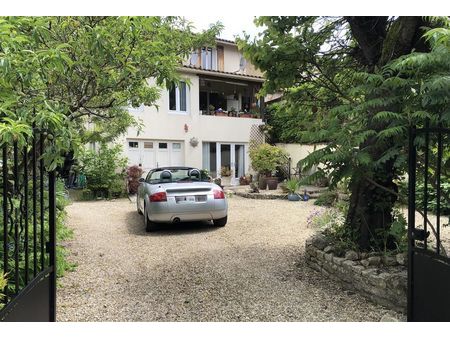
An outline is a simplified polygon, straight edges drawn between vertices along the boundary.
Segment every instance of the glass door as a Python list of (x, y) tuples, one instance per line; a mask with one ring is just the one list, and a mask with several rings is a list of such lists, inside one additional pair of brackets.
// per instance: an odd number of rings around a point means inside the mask
[(234, 147), (234, 177), (238, 179), (243, 176), (245, 175), (245, 145), (241, 144), (235, 144)]

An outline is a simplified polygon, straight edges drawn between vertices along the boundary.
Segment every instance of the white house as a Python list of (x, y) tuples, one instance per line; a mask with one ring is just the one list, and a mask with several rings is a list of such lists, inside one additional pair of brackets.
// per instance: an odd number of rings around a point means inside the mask
[[(190, 166), (209, 170), (211, 177), (220, 177), (227, 172), (231, 174), (231, 183), (237, 182), (239, 177), (248, 173), (251, 169), (248, 151), (251, 140), (261, 141), (262, 133), (259, 127), (263, 122), (259, 113), (263, 111), (264, 100), (255, 98), (264, 80), (262, 74), (244, 59), (233, 41), (217, 39), (215, 48), (203, 48), (195, 52), (179, 69), (183, 82), (170, 90), (162, 89), (160, 98), (156, 104), (158, 108), (145, 106), (138, 109), (129, 109), (135, 116), (141, 119), (144, 125), (143, 131), (138, 134), (136, 128), (130, 128), (121, 141), (130, 165), (139, 164), (147, 171), (152, 168), (170, 165)], [(248, 117), (246, 111), (255, 113), (254, 117)]]

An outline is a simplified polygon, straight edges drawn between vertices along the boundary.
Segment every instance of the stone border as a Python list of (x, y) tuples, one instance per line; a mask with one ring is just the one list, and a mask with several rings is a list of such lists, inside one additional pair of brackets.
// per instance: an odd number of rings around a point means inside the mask
[(347, 251), (344, 257), (340, 257), (333, 252), (333, 248), (322, 234), (318, 234), (307, 240), (305, 249), (307, 265), (313, 269), (320, 272), (329, 278), (338, 282), (345, 288), (359, 293), (374, 303), (378, 304), (399, 312), (405, 313), (407, 305), (407, 273), (405, 257), (402, 253), (394, 257), (384, 257), (373, 255), (361, 254), (354, 251)]
[[(239, 196), (245, 198), (253, 199), (270, 200), (288, 200), (287, 193), (283, 194), (273, 194), (265, 193), (267, 194), (262, 193), (258, 193), (246, 192), (234, 191), (233, 193), (237, 196)], [(318, 198), (319, 194), (309, 193), (309, 200), (316, 199)]]
[(258, 193), (242, 192), (236, 191), (233, 193), (237, 196), (238, 196), (251, 199), (263, 199), (270, 200), (281, 199), (288, 200), (287, 198), (287, 194), (264, 194)]

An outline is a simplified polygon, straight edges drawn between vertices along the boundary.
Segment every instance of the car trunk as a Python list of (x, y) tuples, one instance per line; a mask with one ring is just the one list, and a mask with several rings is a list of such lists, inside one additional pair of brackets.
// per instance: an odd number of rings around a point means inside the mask
[(167, 186), (162, 186), (166, 191), (167, 196), (171, 201), (176, 203), (178, 207), (176, 212), (199, 212), (206, 211), (210, 210), (210, 206), (208, 206), (208, 201), (214, 200), (212, 188), (209, 184), (203, 184), (200, 182), (187, 182), (185, 183), (181, 183), (171, 184)]

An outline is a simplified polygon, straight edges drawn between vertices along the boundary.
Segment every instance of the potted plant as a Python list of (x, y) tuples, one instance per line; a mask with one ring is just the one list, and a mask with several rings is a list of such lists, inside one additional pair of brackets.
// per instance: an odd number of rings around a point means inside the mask
[(215, 115), (218, 116), (228, 116), (228, 113), (222, 110), (224, 109), (220, 108), (216, 110)]
[(287, 182), (286, 178), (284, 181), (279, 184), (279, 188), (280, 188), (282, 192), (287, 194), (289, 191), (286, 186), (286, 180)]
[(301, 199), (299, 194), (296, 192), (299, 187), (299, 181), (296, 179), (290, 179), (285, 182), (285, 187), (288, 192), (288, 194), (287, 196), (289, 201), (298, 201)]
[(284, 150), (266, 143), (265, 143), (253, 148), (250, 151), (250, 156), (252, 164), (253, 169), (259, 173), (259, 189), (266, 189), (266, 184), (270, 190), (276, 190), (278, 183), (278, 178), (271, 175), (275, 172), (277, 167), (283, 163), (283, 160), (286, 155)]
[(240, 186), (241, 185), (248, 185), (250, 184), (252, 180), (252, 176), (251, 175), (249, 176), (241, 176), (239, 179)]
[(221, 169), (221, 176), (227, 177), (231, 175), (231, 170), (230, 168), (226, 166), (222, 166)]
[(229, 112), (229, 114), (228, 112), (229, 116), (235, 117), (237, 116), (237, 112), (235, 107), (232, 107)]
[(250, 114), (245, 108), (244, 112), (241, 112), (239, 115), (239, 117), (247, 118), (251, 118), (252, 116), (251, 112)]
[(215, 112), (215, 106), (211, 104), (208, 106), (209, 115), (213, 115)]
[(253, 118), (258, 118), (259, 116), (259, 112), (257, 110), (253, 109), (251, 110), (250, 111), (250, 117)]

